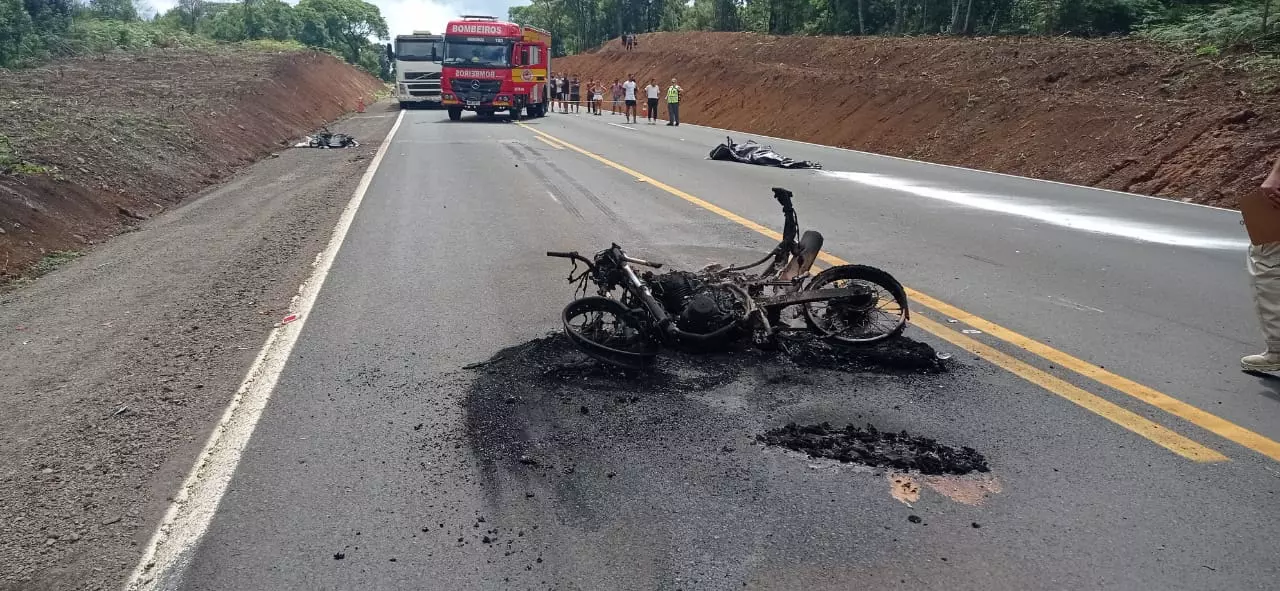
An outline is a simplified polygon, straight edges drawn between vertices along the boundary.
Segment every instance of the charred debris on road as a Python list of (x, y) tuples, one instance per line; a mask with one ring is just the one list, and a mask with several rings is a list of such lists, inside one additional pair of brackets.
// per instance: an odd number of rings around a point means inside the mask
[[(952, 362), (941, 359), (931, 346), (902, 336), (871, 348), (848, 348), (831, 345), (817, 338), (793, 339), (783, 351), (764, 351), (748, 347), (713, 353), (664, 352), (650, 371), (625, 370), (601, 363), (578, 351), (564, 335), (557, 332), (502, 350), (487, 361), (466, 365), (466, 369), (480, 372), (467, 403), (474, 437), (485, 438), (485, 448), (508, 460), (514, 468), (540, 469), (565, 460), (543, 459), (530, 451), (539, 447), (527, 438), (545, 430), (540, 427), (520, 427), (531, 421), (537, 423), (563, 413), (591, 415), (591, 421), (623, 420), (612, 415), (622, 413), (635, 420), (636, 404), (658, 404), (665, 411), (691, 420), (684, 398), (703, 396), (718, 388), (740, 382), (755, 396), (768, 397), (772, 386), (821, 387), (831, 373), (873, 376), (879, 374), (919, 380), (950, 371)], [(838, 427), (825, 423), (805, 426), (790, 424), (750, 436), (759, 444), (784, 448), (814, 457), (878, 468), (919, 471), (924, 474), (963, 474), (989, 471), (985, 458), (972, 448), (947, 446), (927, 437), (878, 430), (874, 425)], [(568, 405), (563, 412), (541, 407), (551, 402), (553, 407)]]

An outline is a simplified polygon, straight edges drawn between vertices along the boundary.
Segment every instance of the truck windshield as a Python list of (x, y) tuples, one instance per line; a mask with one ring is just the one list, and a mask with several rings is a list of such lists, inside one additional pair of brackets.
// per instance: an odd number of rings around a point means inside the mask
[(463, 66), (506, 67), (510, 66), (512, 46), (510, 42), (495, 40), (446, 39), (444, 65)]
[(441, 43), (440, 41), (423, 40), (400, 40), (397, 42), (396, 53), (397, 59), (404, 61), (440, 61), (443, 57)]

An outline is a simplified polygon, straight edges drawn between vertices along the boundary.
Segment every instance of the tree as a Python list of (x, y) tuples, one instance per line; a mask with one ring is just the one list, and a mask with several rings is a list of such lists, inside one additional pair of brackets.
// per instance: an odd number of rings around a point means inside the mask
[(37, 35), (30, 16), (26, 10), (21, 0), (0, 0), (0, 66), (10, 66), (23, 59), (43, 50), (43, 45)]
[(135, 21), (139, 20), (138, 12), (132, 0), (89, 0), (90, 13), (100, 18), (112, 20), (129, 21)]
[(380, 75), (377, 54), (379, 47), (369, 39), (387, 40), (389, 36), (388, 27), (378, 8), (362, 0), (301, 0), (296, 7), (297, 14), (300, 25), (298, 39), (309, 46), (327, 49), (339, 54), (350, 63), (361, 66), (375, 75)]
[(176, 13), (180, 24), (182, 28), (190, 32), (195, 33), (199, 24), (206, 14), (204, 0), (179, 0), (177, 6), (173, 9)]

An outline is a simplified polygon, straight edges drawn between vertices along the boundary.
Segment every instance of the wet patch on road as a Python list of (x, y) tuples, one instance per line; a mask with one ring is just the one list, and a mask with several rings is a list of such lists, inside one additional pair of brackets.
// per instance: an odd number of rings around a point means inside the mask
[(851, 425), (838, 429), (826, 423), (802, 426), (793, 424), (771, 430), (759, 436), (758, 441), (767, 445), (778, 446), (805, 453), (812, 457), (832, 459), (845, 463), (917, 471), (925, 475), (952, 474), (957, 475), (989, 471), (985, 457), (972, 448), (947, 446), (927, 437), (913, 436), (904, 431), (899, 433), (878, 431), (872, 424), (862, 428)]

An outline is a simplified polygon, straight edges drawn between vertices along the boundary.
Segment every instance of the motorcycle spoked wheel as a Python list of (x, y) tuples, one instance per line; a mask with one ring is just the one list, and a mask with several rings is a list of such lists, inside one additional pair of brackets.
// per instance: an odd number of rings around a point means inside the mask
[(561, 314), (566, 336), (571, 342), (587, 355), (604, 363), (626, 369), (646, 369), (651, 367), (660, 349), (636, 314), (616, 300), (597, 296), (576, 299), (566, 306)]
[(834, 342), (852, 345), (869, 345), (890, 339), (902, 333), (909, 317), (908, 300), (902, 285), (886, 271), (863, 265), (842, 265), (823, 270), (807, 284), (804, 291), (828, 288), (859, 288), (863, 293), (856, 296), (802, 304), (802, 312), (806, 323), (812, 331)]

